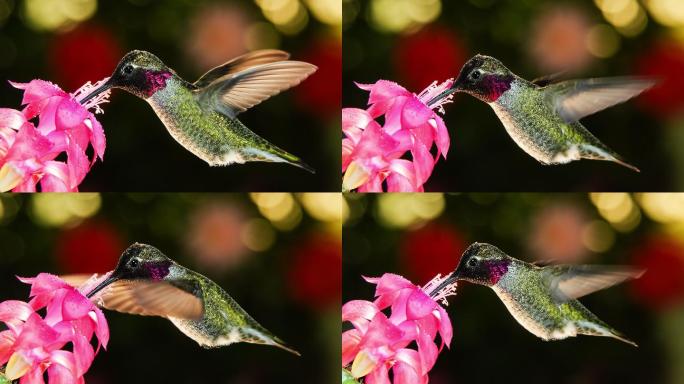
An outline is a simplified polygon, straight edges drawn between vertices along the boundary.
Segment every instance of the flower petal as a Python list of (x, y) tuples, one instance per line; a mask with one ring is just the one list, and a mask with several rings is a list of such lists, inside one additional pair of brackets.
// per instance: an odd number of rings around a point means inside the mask
[(0, 127), (7, 127), (12, 129), (16, 131), (20, 129), (27, 121), (26, 117), (19, 111), (13, 109), (5, 108), (0, 108)]
[(406, 308), (407, 320), (414, 320), (431, 315), (432, 312), (438, 304), (433, 300), (426, 293), (419, 289), (414, 289), (408, 298)]
[(427, 181), (431, 174), (433, 170), (434, 166), (434, 161), (428, 149), (420, 142), (415, 142), (411, 153), (413, 157), (413, 162), (415, 170), (416, 178), (416, 183), (421, 186)]
[[(435, 140), (437, 147), (439, 151), (445, 159), (450, 146), (450, 138), (449, 133), (445, 124), (442, 118), (435, 115), (433, 120), (435, 125), (433, 126), (435, 129)], [(432, 122), (429, 123), (432, 125)]]
[[(342, 366), (344, 367), (354, 360), (359, 351), (359, 343), (362, 337), (362, 335), (360, 331), (356, 329), (352, 329), (342, 333)], [(2, 346), (0, 343), (0, 353), (2, 350)], [(0, 359), (0, 364), (2, 361)]]

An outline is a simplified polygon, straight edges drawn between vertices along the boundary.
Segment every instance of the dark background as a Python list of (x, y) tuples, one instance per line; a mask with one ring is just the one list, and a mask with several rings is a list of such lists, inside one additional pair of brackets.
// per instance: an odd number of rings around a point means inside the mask
[[(452, 105), (447, 105), (445, 121), (451, 135), (451, 145), (446, 162), (441, 158), (425, 187), (427, 191), (591, 191), (601, 190), (658, 191), (677, 190), (682, 187), (682, 153), (684, 149), (683, 121), (684, 99), (681, 92), (681, 71), (684, 67), (684, 45), (673, 36), (684, 29), (684, 20), (663, 25), (663, 15), (638, 1), (618, 2), (637, 9), (633, 22), (621, 28), (611, 23), (614, 18), (601, 10), (599, 1), (489, 0), (445, 1), (427, 2), (346, 0), (345, 5), (343, 83), (343, 107), (364, 108), (369, 94), (357, 88), (353, 82), (372, 83), (381, 78), (395, 81), (417, 94), (434, 80), (441, 81), (457, 75), (463, 63), (478, 52), (496, 57), (515, 73), (529, 80), (568, 69), (567, 78), (639, 75), (656, 76), (663, 80), (657, 89), (636, 99), (585, 118), (581, 122), (603, 142), (641, 170), (640, 175), (616, 164), (585, 160), (557, 166), (543, 166), (519, 148), (511, 139), (489, 106), (468, 95), (457, 95)], [(618, 41), (613, 53), (606, 47), (597, 58), (584, 43), (597, 35), (597, 41)], [(433, 14), (437, 16), (427, 21), (402, 22), (407, 16)], [(684, 6), (673, 1), (670, 6), (676, 8)], [(617, 2), (604, 2), (620, 9)]]
[[(341, 254), (339, 217), (320, 216), (322, 205), (341, 202), (339, 196), (322, 194), (317, 203), (304, 203), (312, 197), (284, 195), (289, 207), (281, 220), (272, 221), (259, 212), (269, 212), (263, 200), (245, 195), (179, 194), (143, 195), (81, 194), (17, 195), (0, 195), (0, 301), (14, 299), (28, 301), (29, 287), (17, 280), (14, 276), (33, 276), (41, 272), (61, 274), (109, 271), (113, 269), (120, 253), (134, 241), (152, 244), (180, 264), (206, 275), (227, 291), (257, 321), (300, 352), (301, 358), (274, 347), (242, 343), (215, 349), (204, 349), (180, 332), (166, 319), (104, 311), (112, 335), (107, 350), (101, 350), (85, 377), (88, 383), (260, 383), (293, 382), (329, 383), (339, 379), (336, 363), (339, 353)], [(268, 244), (266, 249), (255, 250), (241, 242), (247, 224), (256, 221), (262, 227), (250, 244)]]
[[(580, 336), (560, 341), (544, 342), (528, 332), (515, 321), (490, 288), (459, 282), (457, 296), (449, 298), (447, 310), (452, 322), (454, 334), (450, 348), (441, 352), (429, 376), (430, 383), (441, 384), (462, 382), (595, 383), (640, 382), (681, 383), (684, 378), (682, 367), (684, 344), (684, 244), (681, 240), (684, 217), (684, 202), (682, 194), (670, 195), (499, 194), (384, 194), (375, 196), (346, 195), (350, 206), (350, 217), (343, 229), (343, 300), (373, 300), (374, 286), (364, 281), (361, 276), (375, 277), (387, 273), (399, 273), (421, 286), (438, 273), (447, 274), (455, 268), (462, 252), (472, 242), (487, 242), (495, 245), (511, 256), (528, 261), (556, 259), (555, 263), (629, 265), (648, 269), (642, 278), (583, 297), (580, 301), (600, 318), (639, 344), (637, 348), (610, 338)], [(343, 329), (350, 329), (350, 324), (345, 322)]]
[[(223, 1), (152, 1), (146, 0), (82, 2), (97, 5), (96, 13), (82, 21), (66, 21), (60, 26), (41, 26), (51, 18), (40, 13), (35, 16), (27, 10), (28, 4), (37, 4), (38, 9), (56, 12), (66, 4), (83, 8), (76, 0), (60, 0), (56, 2), (0, 0), (0, 106), (19, 109), (21, 92), (8, 85), (7, 80), (26, 82), (36, 78), (52, 81), (71, 93), (87, 81), (94, 82), (110, 75), (122, 55), (133, 49), (148, 50), (156, 55), (188, 81), (193, 81), (210, 68), (252, 49), (261, 48), (277, 48), (290, 52), (293, 59), (313, 62), (320, 70), (303, 83), (240, 115), (240, 120), (248, 127), (271, 142), (304, 160), (318, 171), (315, 175), (289, 165), (256, 163), (212, 168), (174, 141), (146, 102), (119, 90), (113, 90), (110, 104), (104, 105), (105, 115), (98, 115), (107, 136), (106, 160), (95, 165), (79, 188), (86, 191), (338, 191), (340, 183), (339, 170), (340, 155), (338, 139), (339, 124), (341, 49), (339, 26), (323, 23), (302, 3), (303, 23), (295, 28), (284, 26), (285, 32), (269, 21), (255, 2), (245, 0)], [(53, 4), (53, 11), (45, 4)]]

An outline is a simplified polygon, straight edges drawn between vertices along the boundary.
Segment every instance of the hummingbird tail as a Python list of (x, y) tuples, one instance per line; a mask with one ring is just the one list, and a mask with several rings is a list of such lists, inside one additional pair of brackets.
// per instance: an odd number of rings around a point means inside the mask
[(602, 160), (614, 162), (625, 167), (630, 169), (640, 174), (640, 170), (635, 166), (625, 161), (620, 155), (604, 146), (603, 147), (596, 145), (584, 144), (586, 145), (581, 145), (581, 153), (583, 158), (598, 160)]
[(267, 345), (277, 347), (298, 356), (302, 355), (279, 338), (259, 326), (259, 329), (252, 327), (242, 327), (240, 333), (244, 341), (249, 343)]
[(637, 343), (636, 343), (628, 338), (623, 334), (620, 332), (613, 329), (611, 329), (610, 332), (611, 333), (610, 337), (612, 337), (616, 339), (631, 345), (635, 347), (638, 347)]

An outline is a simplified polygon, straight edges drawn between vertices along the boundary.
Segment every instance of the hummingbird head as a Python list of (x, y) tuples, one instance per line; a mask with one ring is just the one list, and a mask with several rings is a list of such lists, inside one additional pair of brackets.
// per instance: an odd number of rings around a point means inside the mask
[(91, 297), (110, 284), (120, 280), (149, 280), (158, 281), (162, 280), (169, 274), (172, 261), (156, 248), (146, 244), (134, 243), (123, 252), (115, 269), (110, 276), (91, 291), (87, 296)]
[(502, 276), (506, 274), (511, 260), (509, 256), (495, 246), (485, 243), (472, 243), (464, 252), (455, 271), (452, 273), (452, 277), (458, 280), (465, 280), (474, 283), (489, 286), (496, 284)]
[(429, 105), (455, 92), (465, 92), (487, 103), (495, 102), (505, 91), (511, 88), (511, 84), (515, 77), (510, 70), (506, 67), (498, 60), (490, 56), (477, 54), (464, 64), (458, 76), (450, 88), (430, 101)]
[(141, 98), (145, 99), (151, 96), (159, 90), (164, 88), (168, 79), (172, 77), (173, 73), (160, 59), (150, 52), (138, 50), (134, 50), (126, 54), (120, 61), (108, 81), (85, 97), (79, 102), (82, 104), (98, 94), (112, 88), (120, 88)]

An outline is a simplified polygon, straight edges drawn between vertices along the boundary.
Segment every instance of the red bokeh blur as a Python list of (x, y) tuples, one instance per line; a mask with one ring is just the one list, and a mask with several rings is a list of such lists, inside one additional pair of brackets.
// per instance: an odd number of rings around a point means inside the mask
[(341, 259), (342, 255), (340, 239), (329, 235), (313, 234), (300, 245), (291, 251), (291, 259), (287, 276), (290, 294), (294, 300), (314, 310), (323, 310), (339, 305), (341, 298)]
[(88, 81), (95, 82), (111, 75), (123, 53), (119, 43), (111, 31), (100, 25), (85, 24), (65, 33), (55, 35), (54, 39), (50, 45), (48, 60), (49, 64), (60, 87), (68, 91), (72, 92)]
[(55, 253), (61, 270), (65, 273), (102, 273), (114, 269), (120, 255), (126, 246), (119, 232), (108, 222), (94, 220), (84, 222), (76, 227), (62, 231), (57, 238)]
[(404, 275), (417, 285), (425, 284), (436, 275), (440, 273), (444, 276), (455, 269), (460, 258), (467, 245), (462, 235), (454, 228), (447, 224), (432, 223), (420, 229), (407, 233), (401, 245), (400, 258)]
[(395, 43), (394, 56), (394, 64), (401, 83), (410, 91), (416, 93), (425, 88), (434, 81), (443, 81), (449, 78), (457, 76), (466, 59), (467, 52), (460, 40), (455, 36), (451, 30), (441, 26), (430, 26), (414, 34), (400, 37)]
[(294, 89), (297, 103), (305, 110), (309, 111), (323, 118), (339, 117), (339, 112), (341, 104), (342, 85), (341, 81), (342, 61), (342, 47), (338, 40), (318, 40), (292, 59), (311, 63), (319, 67), (315, 73)]
[(646, 269), (646, 273), (642, 277), (631, 282), (631, 287), (634, 294), (644, 305), (656, 309), (665, 309), (684, 303), (684, 245), (676, 240), (665, 237), (652, 237), (632, 251), (633, 263), (636, 267)]
[(646, 92), (637, 99), (644, 107), (658, 115), (671, 116), (684, 112), (684, 77), (681, 72), (684, 67), (684, 44), (672, 41), (661, 41), (639, 55), (636, 61), (636, 73), (641, 76), (654, 77), (660, 81), (654, 88)]

